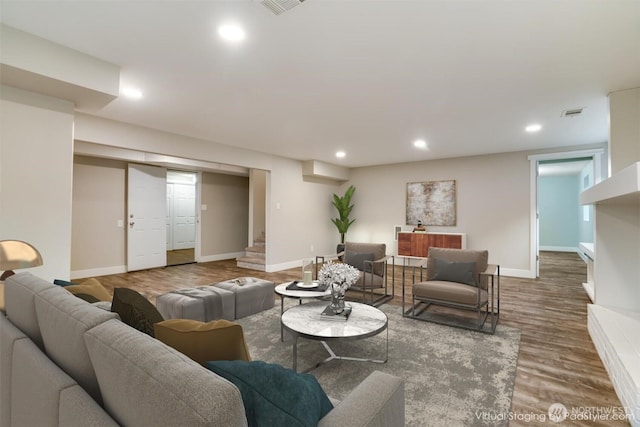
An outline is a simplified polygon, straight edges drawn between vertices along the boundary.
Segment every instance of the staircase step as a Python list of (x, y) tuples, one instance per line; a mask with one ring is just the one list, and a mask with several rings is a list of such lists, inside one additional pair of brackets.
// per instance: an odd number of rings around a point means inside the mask
[(243, 268), (251, 269), (261, 271), (265, 271), (265, 258), (253, 257), (246, 256), (244, 257), (239, 257), (236, 259), (238, 267)]
[(265, 233), (263, 232), (262, 234), (254, 239), (253, 246), (247, 247), (245, 249), (245, 256), (236, 258), (237, 266), (241, 268), (251, 269), (261, 271), (265, 271), (266, 259), (265, 261), (266, 243)]

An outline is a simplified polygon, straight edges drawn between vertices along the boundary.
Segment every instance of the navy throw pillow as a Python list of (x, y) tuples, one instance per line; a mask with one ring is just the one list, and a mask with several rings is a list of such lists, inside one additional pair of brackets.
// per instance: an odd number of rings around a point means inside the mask
[(207, 361), (205, 367), (236, 385), (241, 393), (249, 427), (272, 426), (304, 427), (317, 425), (320, 419), (333, 409), (333, 405), (326, 395), (315, 377), (310, 374), (301, 374), (277, 364), (270, 364), (260, 361)]
[(72, 285), (77, 285), (77, 283), (60, 279), (55, 279), (53, 283), (56, 285), (64, 287)]

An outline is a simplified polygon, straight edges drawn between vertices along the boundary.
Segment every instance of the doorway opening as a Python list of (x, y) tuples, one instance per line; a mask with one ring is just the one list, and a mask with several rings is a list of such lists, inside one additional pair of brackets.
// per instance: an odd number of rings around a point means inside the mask
[(582, 191), (600, 182), (604, 167), (602, 160), (604, 149), (593, 149), (561, 153), (553, 153), (528, 156), (531, 163), (531, 239), (532, 243), (531, 262), (533, 277), (539, 277), (540, 250), (581, 253), (583, 243), (593, 244), (594, 225), (593, 210), (592, 206), (582, 206), (579, 199)]
[(197, 216), (196, 199), (197, 174), (192, 172), (167, 170), (166, 213), (166, 244), (167, 266), (195, 263), (196, 231)]
[(580, 243), (588, 243), (593, 244), (594, 235), (593, 206), (580, 206), (579, 196), (581, 192), (593, 185), (594, 179), (594, 163), (591, 157), (540, 161), (538, 165), (538, 177), (539, 249), (543, 251), (564, 252), (578, 252)]

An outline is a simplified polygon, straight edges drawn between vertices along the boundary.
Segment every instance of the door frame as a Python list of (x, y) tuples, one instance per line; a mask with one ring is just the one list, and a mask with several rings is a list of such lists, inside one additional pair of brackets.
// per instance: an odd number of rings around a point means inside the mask
[(605, 171), (602, 162), (602, 157), (605, 152), (605, 148), (590, 149), (571, 151), (529, 155), (528, 158), (530, 162), (530, 222), (530, 270), (534, 278), (539, 278), (539, 218), (538, 195), (538, 168), (540, 161), (553, 160), (559, 160), (586, 157), (591, 157), (593, 161), (594, 171), (594, 185), (602, 181)]

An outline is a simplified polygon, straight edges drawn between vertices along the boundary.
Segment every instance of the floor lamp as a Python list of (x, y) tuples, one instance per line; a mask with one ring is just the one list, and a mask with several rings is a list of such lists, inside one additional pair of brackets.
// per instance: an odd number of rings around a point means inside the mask
[(0, 240), (0, 271), (4, 271), (0, 277), (0, 282), (14, 274), (14, 269), (28, 268), (42, 265), (43, 263), (41, 255), (37, 249), (31, 245), (25, 242), (17, 240)]

